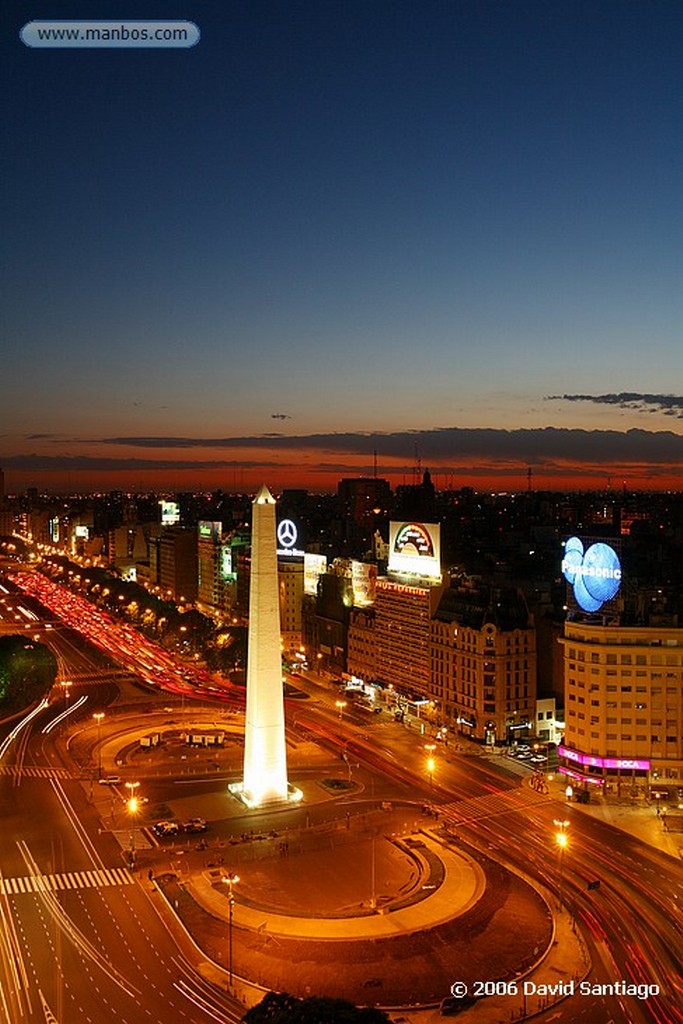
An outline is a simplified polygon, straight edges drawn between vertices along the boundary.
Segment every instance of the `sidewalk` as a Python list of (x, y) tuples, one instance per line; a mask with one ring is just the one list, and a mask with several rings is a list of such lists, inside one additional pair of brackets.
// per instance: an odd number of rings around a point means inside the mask
[[(571, 803), (571, 807), (582, 813), (601, 820), (629, 834), (638, 840), (677, 859), (683, 858), (683, 833), (665, 832), (663, 819), (657, 815), (655, 806), (625, 798), (595, 796), (591, 793), (592, 799), (590, 804)], [(566, 778), (558, 773), (549, 784), (551, 795), (557, 799), (565, 801)]]

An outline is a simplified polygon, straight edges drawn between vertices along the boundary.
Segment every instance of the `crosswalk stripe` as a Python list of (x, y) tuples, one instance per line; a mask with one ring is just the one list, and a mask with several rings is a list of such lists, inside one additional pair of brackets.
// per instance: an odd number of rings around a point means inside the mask
[(44, 875), (37, 875), (0, 879), (0, 894), (11, 895), (72, 890), (87, 888), (100, 888), (133, 884), (134, 880), (133, 876), (126, 868), (114, 868), (94, 869), (86, 871)]
[(500, 794), (493, 794), (476, 797), (442, 806), (440, 810), (448, 820), (454, 823), (463, 823), (485, 817), (527, 809), (549, 800), (549, 796), (543, 796), (531, 790), (515, 790)]
[(0, 768), (0, 774), (6, 774), (18, 777), (49, 778), (61, 778), (66, 779), (70, 777), (69, 771), (62, 767), (30, 766), (2, 765)]

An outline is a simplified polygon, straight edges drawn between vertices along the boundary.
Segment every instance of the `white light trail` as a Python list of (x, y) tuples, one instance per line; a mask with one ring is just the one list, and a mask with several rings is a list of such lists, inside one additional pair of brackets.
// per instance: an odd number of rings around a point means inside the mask
[(38, 705), (15, 726), (0, 745), (0, 757), (4, 756), (11, 744), (25, 727), (43, 710), (48, 706), (49, 702), (45, 697)]
[(42, 730), (42, 734), (47, 734), (57, 725), (74, 712), (88, 700), (88, 695), (83, 695), (71, 706), (46, 725)]

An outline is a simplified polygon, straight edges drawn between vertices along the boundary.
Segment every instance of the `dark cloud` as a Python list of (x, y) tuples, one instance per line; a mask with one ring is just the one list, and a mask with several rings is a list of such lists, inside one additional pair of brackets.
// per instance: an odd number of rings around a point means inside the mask
[(322, 453), (371, 456), (375, 450), (381, 458), (405, 459), (411, 465), (412, 454), (418, 444), (422, 462), (454, 460), (455, 464), (478, 459), (541, 467), (561, 462), (602, 465), (619, 464), (683, 464), (683, 436), (670, 431), (652, 431), (633, 429), (627, 431), (566, 429), (554, 428), (506, 430), (496, 429), (466, 429), (452, 427), (417, 431), (378, 433), (357, 432), (299, 435), (274, 434), (224, 437), (159, 437), (121, 436), (104, 438), (85, 443), (124, 446), (151, 450), (234, 449), (268, 448), (279, 451)]
[(634, 411), (641, 411), (647, 413), (663, 412), (664, 414), (678, 418), (683, 418), (683, 396), (664, 394), (632, 393), (621, 392), (623, 393), (597, 395), (569, 394), (547, 396), (546, 400), (553, 401), (563, 400), (573, 402), (590, 402), (596, 404), (610, 405)]
[(116, 458), (61, 455), (53, 456), (32, 454), (1, 457), (2, 467), (16, 470), (33, 471), (77, 471), (164, 470), (207, 470), (237, 467), (242, 468), (279, 467), (278, 460), (186, 460), (164, 459), (156, 460), (136, 458)]

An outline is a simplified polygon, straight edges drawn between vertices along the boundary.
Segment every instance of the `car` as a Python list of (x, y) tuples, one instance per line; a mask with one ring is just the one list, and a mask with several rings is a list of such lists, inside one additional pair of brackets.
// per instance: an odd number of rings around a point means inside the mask
[(110, 775), (101, 778), (98, 780), (101, 785), (113, 786), (121, 784), (121, 777), (117, 775)]
[(169, 821), (158, 821), (152, 828), (153, 833), (159, 837), (164, 837), (177, 835), (179, 831), (179, 826), (177, 822)]
[(207, 824), (205, 820), (201, 818), (192, 818), (183, 823), (182, 827), (185, 832), (190, 833), (200, 833), (207, 830)]
[(443, 999), (440, 1004), (440, 1011), (441, 1015), (456, 1015), (465, 1009), (477, 1003), (477, 998), (466, 994), (458, 997), (450, 996)]

